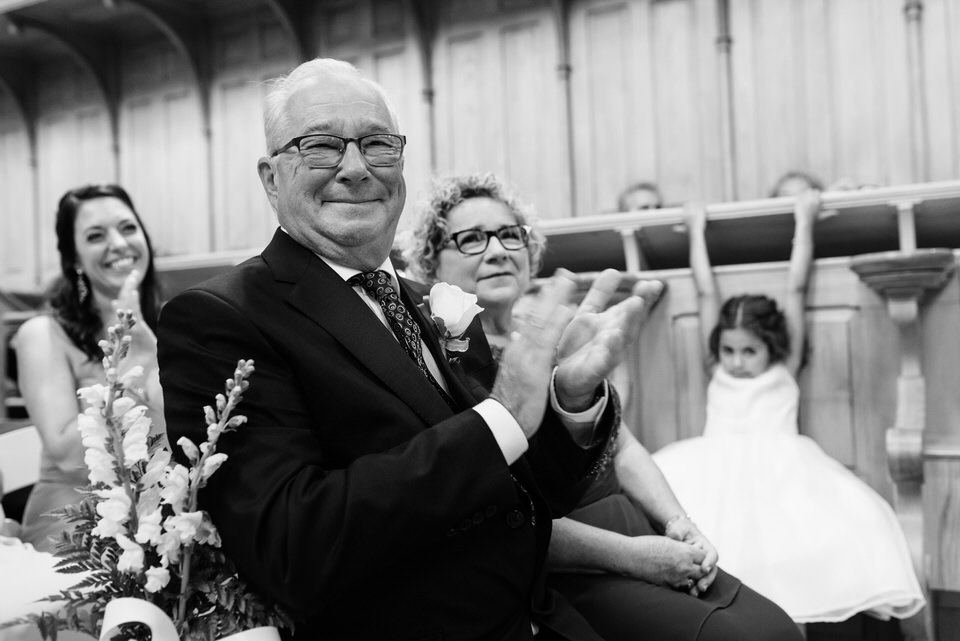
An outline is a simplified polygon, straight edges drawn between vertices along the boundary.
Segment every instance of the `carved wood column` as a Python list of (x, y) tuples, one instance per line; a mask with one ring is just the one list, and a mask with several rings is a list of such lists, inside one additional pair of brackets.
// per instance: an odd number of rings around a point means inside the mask
[(886, 299), (888, 313), (900, 331), (900, 370), (897, 382), (896, 413), (895, 424), (886, 430), (886, 447), (889, 470), (894, 486), (894, 507), (910, 545), (916, 568), (925, 587), (929, 570), (923, 560), (923, 517), (922, 504), (924, 432), (926, 424), (926, 393), (922, 362), (922, 340), (919, 323), (920, 308), (926, 293), (941, 289), (947, 282), (955, 266), (953, 251), (948, 249), (923, 249), (913, 251), (887, 252), (857, 256), (851, 260), (851, 268), (863, 282)]

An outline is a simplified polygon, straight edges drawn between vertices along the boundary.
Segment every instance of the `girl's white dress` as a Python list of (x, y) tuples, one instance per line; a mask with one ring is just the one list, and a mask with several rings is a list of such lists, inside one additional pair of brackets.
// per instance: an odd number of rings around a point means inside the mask
[(735, 378), (717, 366), (707, 392), (707, 418), (703, 436), (676, 442), (654, 453), (654, 458), (688, 514), (719, 552), (720, 566), (781, 606), (796, 622), (837, 622), (864, 611), (881, 618), (907, 618), (923, 608), (924, 598), (911, 562), (909, 549), (892, 508), (880, 495), (820, 448), (811, 438), (798, 434), (797, 419), (799, 388), (786, 366), (777, 363), (755, 378)]

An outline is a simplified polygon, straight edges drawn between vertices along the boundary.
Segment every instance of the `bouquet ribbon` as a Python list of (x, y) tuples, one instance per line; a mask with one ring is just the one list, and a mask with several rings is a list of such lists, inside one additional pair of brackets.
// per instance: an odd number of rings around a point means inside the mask
[[(150, 627), (153, 641), (181, 641), (175, 626), (167, 614), (150, 602), (136, 598), (118, 598), (110, 602), (105, 609), (99, 641), (107, 641), (112, 638), (117, 628), (125, 624), (138, 623)], [(224, 641), (281, 641), (277, 628), (271, 626), (255, 628), (220, 638)]]

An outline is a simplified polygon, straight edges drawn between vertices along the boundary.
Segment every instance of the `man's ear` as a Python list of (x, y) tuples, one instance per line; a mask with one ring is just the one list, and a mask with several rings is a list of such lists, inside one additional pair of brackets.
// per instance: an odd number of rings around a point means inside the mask
[(278, 181), (277, 170), (274, 162), (271, 158), (264, 156), (258, 160), (257, 168), (260, 179), (266, 195), (274, 211), (277, 211), (278, 203)]

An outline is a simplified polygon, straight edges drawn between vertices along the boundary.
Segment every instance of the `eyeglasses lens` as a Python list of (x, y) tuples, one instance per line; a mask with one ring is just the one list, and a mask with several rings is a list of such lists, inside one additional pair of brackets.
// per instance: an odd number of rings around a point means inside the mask
[[(309, 167), (316, 168), (327, 168), (337, 166), (341, 161), (345, 152), (347, 142), (335, 136), (321, 134), (307, 137), (301, 140), (299, 146), (302, 157)], [(360, 151), (368, 163), (373, 166), (393, 166), (402, 158), (403, 142), (399, 136), (391, 134), (375, 134), (359, 138)]]

